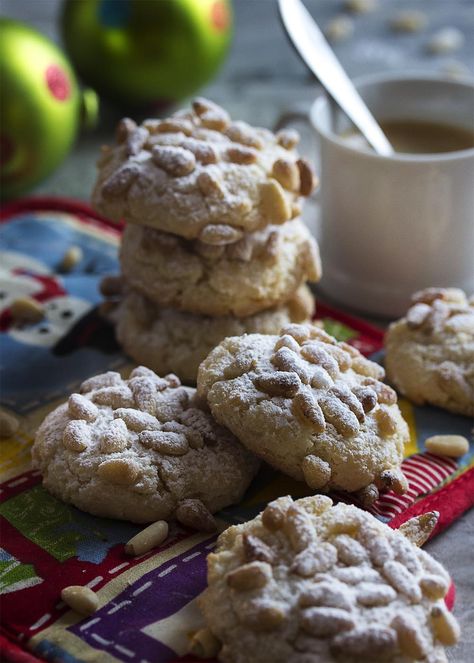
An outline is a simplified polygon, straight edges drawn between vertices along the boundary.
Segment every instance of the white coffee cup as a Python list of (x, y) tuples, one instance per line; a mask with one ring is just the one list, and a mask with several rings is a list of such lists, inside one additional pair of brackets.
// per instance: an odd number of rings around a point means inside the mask
[[(309, 121), (317, 136), (319, 145), (321, 221), (319, 240), (323, 265), (323, 277), (317, 289), (340, 304), (369, 314), (392, 317), (400, 316), (406, 310), (411, 294), (422, 288), (432, 286), (459, 287), (470, 293), (474, 293), (474, 148), (439, 154), (398, 154), (388, 157), (379, 156), (368, 148), (353, 145), (333, 131), (334, 109), (325, 97), (319, 97), (310, 108)], [(376, 118), (380, 120), (423, 120), (474, 129), (474, 84), (468, 80), (456, 80), (434, 76), (373, 75), (355, 81), (357, 88)], [(342, 116), (335, 119), (339, 134), (350, 126)]]

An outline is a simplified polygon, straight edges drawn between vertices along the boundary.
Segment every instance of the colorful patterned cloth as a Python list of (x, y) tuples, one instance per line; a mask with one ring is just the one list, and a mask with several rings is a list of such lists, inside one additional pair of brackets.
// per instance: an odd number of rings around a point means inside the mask
[[(216, 536), (193, 533), (172, 524), (169, 537), (160, 548), (134, 559), (124, 555), (123, 544), (141, 528), (129, 523), (93, 517), (55, 499), (42, 488), (40, 476), (30, 468), (30, 448), (35, 430), (45, 415), (87, 376), (107, 370), (127, 368), (127, 361), (116, 345), (112, 331), (98, 317), (96, 307), (101, 298), (97, 286), (102, 274), (117, 271), (119, 231), (81, 205), (55, 200), (32, 200), (4, 209), (0, 240), (0, 325), (2, 349), (0, 369), (2, 406), (15, 412), (21, 419), (20, 431), (12, 439), (1, 443), (1, 481), (0, 510), (2, 541), (0, 551), (0, 592), (2, 596), (2, 629), (0, 638), (4, 659), (16, 661), (118, 661), (157, 662), (194, 660), (185, 654), (188, 634), (202, 625), (195, 599), (206, 585), (206, 555), (214, 546)], [(434, 507), (441, 512), (439, 532), (474, 503), (474, 481), (472, 465), (473, 451), (457, 462), (423, 452), (423, 439), (434, 433), (458, 433), (469, 437), (471, 421), (433, 408), (417, 408), (402, 400), (401, 407), (412, 433), (403, 467), (411, 487), (404, 497), (386, 493), (372, 508), (375, 515), (395, 526), (412, 516)], [(241, 504), (217, 514), (220, 528), (252, 518), (271, 499), (290, 492), (295, 498), (309, 493), (305, 486), (267, 468), (262, 470)], [(382, 332), (321, 304), (318, 310), (327, 330), (359, 348), (365, 355), (381, 356)], [(80, 618), (60, 601), (61, 588), (73, 584), (87, 585), (99, 594), (100, 608), (91, 618)], [(19, 328), (11, 319), (9, 306), (13, 298), (26, 294), (44, 303), (47, 317), (33, 327)], [(84, 257), (69, 274), (58, 274), (58, 265), (70, 245), (80, 246)]]

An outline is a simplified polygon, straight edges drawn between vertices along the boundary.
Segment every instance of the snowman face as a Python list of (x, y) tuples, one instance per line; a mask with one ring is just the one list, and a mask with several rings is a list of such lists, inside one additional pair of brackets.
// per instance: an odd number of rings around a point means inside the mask
[(44, 289), (44, 285), (37, 279), (32, 276), (25, 274), (19, 274), (14, 271), (19, 269), (26, 270), (39, 275), (47, 275), (49, 270), (42, 262), (28, 256), (12, 251), (0, 251), (0, 313), (7, 309), (14, 300), (20, 297), (31, 297), (40, 292)]
[(43, 347), (52, 347), (67, 334), (81, 317), (92, 308), (90, 302), (71, 296), (59, 296), (44, 303), (45, 316), (42, 321), (34, 325), (13, 325), (9, 331), (9, 335), (17, 341), (25, 344)]

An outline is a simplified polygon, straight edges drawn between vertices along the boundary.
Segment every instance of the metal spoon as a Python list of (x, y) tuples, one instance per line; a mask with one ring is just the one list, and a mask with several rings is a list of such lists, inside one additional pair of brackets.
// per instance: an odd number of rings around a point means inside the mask
[(300, 0), (278, 0), (281, 17), (284, 25), (292, 42), (302, 58), (309, 68), (378, 154), (386, 156), (392, 155), (394, 151), (388, 140), (339, 62), (323, 34)]

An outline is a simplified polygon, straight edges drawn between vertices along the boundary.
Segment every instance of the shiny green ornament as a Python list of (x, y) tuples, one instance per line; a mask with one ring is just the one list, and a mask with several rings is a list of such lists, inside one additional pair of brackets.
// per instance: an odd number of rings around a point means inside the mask
[(0, 174), (0, 190), (2, 198), (11, 198), (28, 190), (52, 172), (70, 150), (78, 130), (81, 113), (81, 95), (72, 69), (63, 53), (48, 39), (24, 24), (8, 19), (0, 19), (0, 139), (1, 151)]
[(231, 40), (232, 14), (230, 0), (65, 0), (62, 16), (62, 32), (66, 50), (80, 77), (100, 94), (123, 107), (148, 107), (176, 102), (192, 94), (212, 78), (225, 57)]

